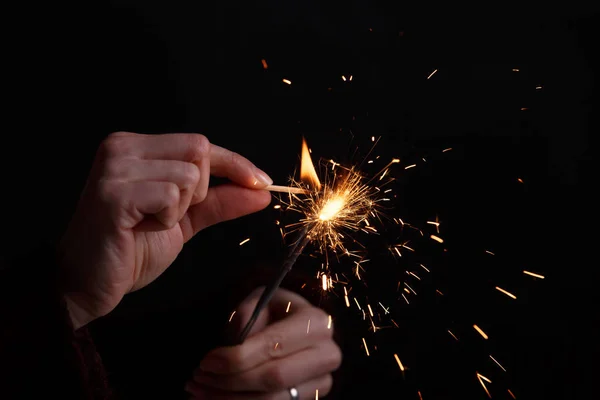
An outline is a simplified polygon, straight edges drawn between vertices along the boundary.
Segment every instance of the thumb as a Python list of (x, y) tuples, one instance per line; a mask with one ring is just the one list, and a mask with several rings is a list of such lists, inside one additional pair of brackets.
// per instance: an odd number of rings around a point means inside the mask
[(192, 229), (184, 230), (185, 241), (187, 241), (195, 234), (201, 230), (212, 225), (256, 212), (265, 208), (271, 202), (271, 194), (267, 191), (263, 190), (251, 189), (232, 184), (224, 184), (209, 189), (206, 198), (201, 203), (191, 206), (188, 210), (186, 216), (189, 220)]

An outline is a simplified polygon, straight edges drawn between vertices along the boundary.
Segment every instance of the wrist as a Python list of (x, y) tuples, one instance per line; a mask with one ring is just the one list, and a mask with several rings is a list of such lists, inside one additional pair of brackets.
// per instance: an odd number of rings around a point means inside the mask
[(68, 294), (64, 294), (63, 298), (65, 302), (69, 317), (74, 330), (77, 330), (91, 322), (95, 319), (86, 309), (86, 308), (82, 306), (82, 302), (77, 299), (78, 295)]

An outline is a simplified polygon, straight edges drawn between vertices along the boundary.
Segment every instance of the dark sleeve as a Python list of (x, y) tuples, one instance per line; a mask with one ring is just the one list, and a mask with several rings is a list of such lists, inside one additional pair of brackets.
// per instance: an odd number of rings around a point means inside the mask
[(45, 245), (23, 258), (6, 266), (0, 266), (0, 398), (12, 399), (57, 397), (63, 399), (107, 399), (111, 398), (101, 360), (96, 351), (88, 329), (84, 327), (74, 331), (58, 285), (57, 272), (56, 253), (53, 246)]

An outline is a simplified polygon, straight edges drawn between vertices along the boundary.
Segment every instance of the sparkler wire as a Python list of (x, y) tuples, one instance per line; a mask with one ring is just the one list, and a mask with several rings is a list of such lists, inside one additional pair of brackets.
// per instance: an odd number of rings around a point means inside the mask
[(291, 269), (310, 240), (310, 237), (308, 236), (309, 226), (306, 226), (298, 235), (298, 237), (294, 244), (291, 248), (287, 257), (280, 268), (278, 274), (274, 276), (273, 280), (267, 285), (258, 302), (249, 320), (240, 334), (237, 341), (237, 344), (242, 344), (257, 320), (260, 313), (267, 305), (279, 287), (284, 278)]

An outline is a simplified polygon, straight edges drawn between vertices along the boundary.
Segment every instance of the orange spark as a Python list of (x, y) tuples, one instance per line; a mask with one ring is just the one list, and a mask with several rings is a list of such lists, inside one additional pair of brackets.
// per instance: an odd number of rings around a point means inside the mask
[(537, 274), (532, 272), (526, 271), (524, 269), (523, 273), (531, 276), (537, 278), (541, 279), (545, 279), (546, 278), (542, 275)]
[(289, 85), (291, 85), (292, 82), (290, 80), (286, 79), (282, 79), (283, 82)]
[(264, 59), (261, 60), (261, 61), (263, 69), (266, 69), (264, 70), (268, 69), (268, 65), (266, 60)]
[(491, 397), (491, 395), (488, 390), (484, 382), (483, 382), (484, 380), (488, 382), (489, 383), (491, 383), (491, 380), (477, 372), (476, 373), (477, 378), (487, 394), (490, 399)]
[(480, 328), (475, 324), (474, 323), (473, 327), (483, 338), (487, 340), (488, 339), (488, 335)]
[(399, 358), (397, 354), (394, 354), (394, 357), (402, 373), (403, 372), (405, 371), (405, 368)]
[(513, 298), (511, 299), (516, 299), (517, 297), (511, 293), (501, 288), (496, 286), (496, 287), (494, 288), (503, 293), (509, 297)]
[(245, 244), (246, 243), (250, 241), (250, 238), (248, 238), (239, 243), (240, 246)]
[(431, 74), (427, 77), (428, 81), (436, 72), (437, 74), (438, 69), (435, 69), (434, 71), (430, 73)]
[(430, 235), (430, 238), (440, 243), (443, 243), (444, 241), (443, 239), (435, 235)]

